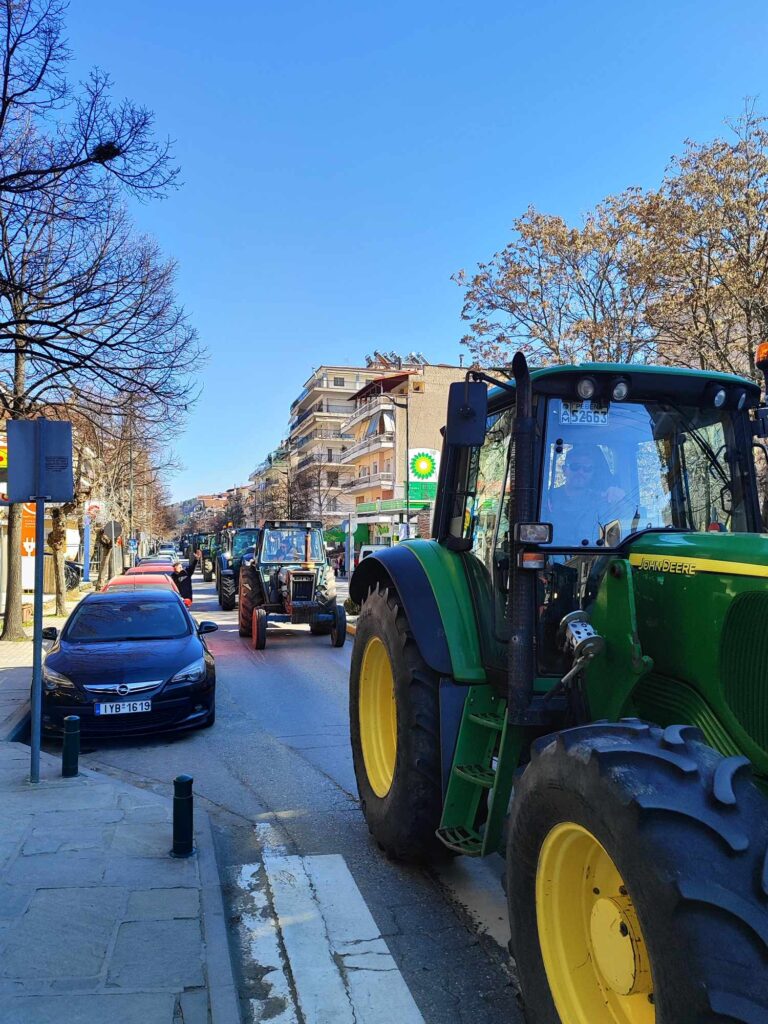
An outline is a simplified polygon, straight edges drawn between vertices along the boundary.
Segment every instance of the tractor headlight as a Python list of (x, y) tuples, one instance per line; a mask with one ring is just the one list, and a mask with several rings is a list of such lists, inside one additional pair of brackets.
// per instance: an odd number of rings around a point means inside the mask
[(576, 390), (579, 397), (583, 400), (589, 400), (595, 395), (596, 389), (596, 383), (594, 379), (590, 377), (584, 377), (579, 380), (576, 386)]
[(613, 401), (621, 402), (627, 398), (629, 391), (629, 383), (625, 380), (618, 380), (613, 385), (611, 392), (611, 397)]

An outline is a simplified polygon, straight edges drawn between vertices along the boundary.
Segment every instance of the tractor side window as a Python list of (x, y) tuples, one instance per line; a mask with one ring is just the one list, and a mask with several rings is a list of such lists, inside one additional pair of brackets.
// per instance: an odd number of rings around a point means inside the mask
[(474, 482), (465, 513), (473, 545), (466, 564), (475, 598), (485, 665), (502, 668), (504, 663), (505, 613), (509, 586), (510, 542), (509, 514), (512, 472), (510, 452), (514, 414), (514, 407), (488, 416), (485, 443), (476, 453), (473, 466)]

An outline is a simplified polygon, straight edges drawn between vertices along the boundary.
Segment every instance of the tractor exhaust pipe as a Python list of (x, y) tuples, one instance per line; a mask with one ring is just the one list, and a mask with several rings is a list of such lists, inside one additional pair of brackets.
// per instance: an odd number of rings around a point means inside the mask
[[(519, 567), (517, 545), (511, 542), (515, 531), (510, 530), (511, 551), (510, 558), (510, 582), (506, 616), (509, 629), (508, 662), (508, 713), (511, 724), (524, 724), (528, 719), (528, 712), (532, 701), (535, 670), (534, 648), (535, 638), (535, 599), (536, 573)], [(516, 385), (516, 410), (512, 438), (515, 467), (512, 524), (533, 522), (535, 518), (536, 487), (534, 478), (535, 426), (532, 404), (532, 386), (526, 358), (522, 352), (517, 352), (513, 360), (512, 367)]]

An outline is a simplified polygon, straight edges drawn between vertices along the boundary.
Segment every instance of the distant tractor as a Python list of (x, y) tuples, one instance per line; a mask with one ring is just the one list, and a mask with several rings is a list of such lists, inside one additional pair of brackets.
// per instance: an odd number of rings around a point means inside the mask
[[(350, 725), (354, 766), (363, 814), (376, 842), (391, 858), (427, 862), (454, 855), (505, 855), (511, 946), (529, 1024), (757, 1024), (768, 1021), (768, 552), (753, 450), (766, 448), (768, 412), (755, 382), (727, 374), (638, 365), (583, 365), (530, 369), (520, 352), (513, 361), (514, 380), (495, 380), (476, 370), (450, 388), (432, 540), (415, 540), (372, 552), (354, 571), (350, 595), (361, 607), (351, 660)], [(768, 371), (767, 343), (758, 349), (758, 367)]]
[(235, 606), (241, 564), (244, 553), (258, 542), (260, 531), (256, 528), (231, 528), (222, 532), (216, 561), (217, 565), (216, 580), (217, 595), (220, 607), (224, 610), (232, 610)]
[(244, 637), (251, 637), (253, 649), (262, 650), (266, 646), (268, 620), (310, 624), (311, 635), (329, 635), (334, 648), (343, 646), (346, 636), (346, 615), (343, 607), (337, 603), (335, 577), (326, 554), (321, 523), (314, 521), (281, 521), (265, 521), (256, 549), (244, 557), (240, 574), (239, 603), (239, 634)]
[(211, 547), (211, 543), (214, 537), (213, 533), (196, 533), (191, 535), (187, 538), (186, 549), (186, 556), (191, 563), (195, 551), (200, 551), (202, 556), (200, 567), (205, 582), (210, 582), (213, 577), (214, 562)]

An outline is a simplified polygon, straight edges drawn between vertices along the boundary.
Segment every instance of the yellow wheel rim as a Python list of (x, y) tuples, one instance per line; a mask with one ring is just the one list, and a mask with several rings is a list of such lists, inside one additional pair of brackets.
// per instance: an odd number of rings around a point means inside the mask
[(650, 963), (636, 911), (623, 880), (613, 860), (595, 836), (580, 825), (566, 821), (553, 828), (547, 836), (540, 851), (536, 880), (536, 907), (540, 947), (552, 996), (562, 1024), (653, 1024), (655, 1017)]
[(359, 716), (362, 752), (368, 780), (376, 796), (383, 798), (389, 792), (394, 778), (397, 744), (397, 721), (392, 668), (387, 649), (379, 637), (373, 637), (367, 643), (362, 660), (359, 685)]

